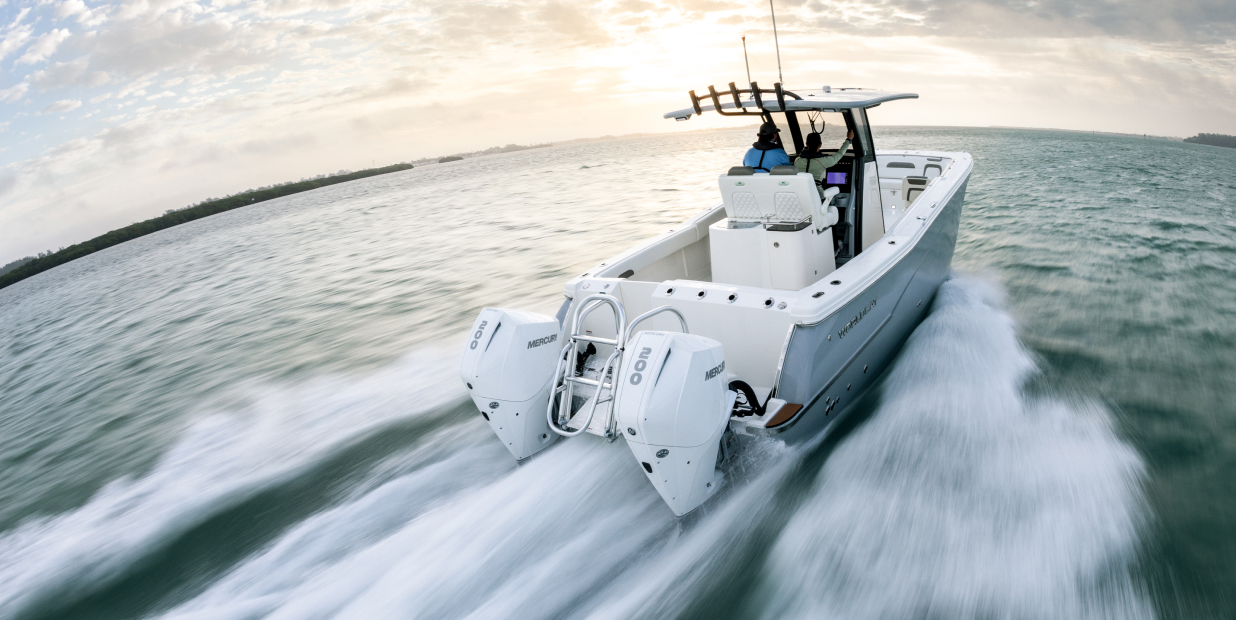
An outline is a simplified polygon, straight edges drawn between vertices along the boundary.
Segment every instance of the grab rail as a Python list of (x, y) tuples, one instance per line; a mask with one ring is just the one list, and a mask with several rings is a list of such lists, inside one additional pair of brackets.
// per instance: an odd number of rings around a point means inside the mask
[[(627, 333), (625, 311), (621, 303), (612, 297), (602, 294), (596, 294), (581, 300), (572, 318), (571, 333), (560, 354), (554, 376), (555, 380), (547, 407), (547, 420), (552, 431), (566, 437), (573, 437), (583, 433), (589, 426), (602, 399), (602, 390), (609, 390), (609, 396), (604, 402), (613, 401), (614, 385), (613, 373), (615, 365), (619, 363), (625, 347)], [(579, 355), (578, 345), (581, 341), (613, 345), (614, 350), (605, 363), (595, 381), (574, 375), (572, 368)], [(614, 313), (616, 339), (608, 339), (584, 335), (579, 333), (582, 322), (592, 312), (603, 305), (609, 305)], [(574, 390), (576, 383), (596, 386), (587, 416), (576, 430), (569, 430), (564, 426), (570, 421)], [(556, 423), (553, 414), (556, 401), (558, 405), (559, 415)], [(606, 436), (611, 439), (614, 434), (608, 423)], [(563, 368), (567, 359), (573, 363)]]
[(685, 317), (676, 309), (668, 305), (651, 310), (639, 316), (633, 320), (627, 329), (628, 334), (634, 332), (637, 325), (641, 322), (663, 312), (670, 312), (678, 317), (681, 327), (682, 333), (689, 333)]

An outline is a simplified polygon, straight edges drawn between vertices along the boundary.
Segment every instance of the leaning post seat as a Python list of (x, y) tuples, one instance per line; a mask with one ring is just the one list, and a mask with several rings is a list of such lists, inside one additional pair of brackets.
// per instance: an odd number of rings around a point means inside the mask
[(731, 169), (730, 174), (720, 176), (719, 181), (727, 217), (734, 220), (784, 224), (796, 224), (807, 219), (820, 212), (820, 200), (812, 176), (807, 173), (799, 173), (792, 166), (777, 166), (774, 173), (747, 173), (748, 167), (738, 167)]
[[(755, 173), (750, 167), (736, 167), (718, 178), (727, 218), (709, 227), (713, 282), (799, 291), (835, 269), (830, 226), (837, 221), (837, 209), (822, 203), (812, 174), (798, 172), (793, 166), (777, 166), (769, 173)], [(836, 191), (828, 195), (829, 203)]]

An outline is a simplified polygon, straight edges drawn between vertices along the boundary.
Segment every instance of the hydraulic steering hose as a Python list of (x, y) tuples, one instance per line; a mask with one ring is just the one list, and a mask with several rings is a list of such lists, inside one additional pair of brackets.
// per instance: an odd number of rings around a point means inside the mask
[[(742, 393), (746, 401), (752, 410), (752, 415), (763, 416), (768, 401), (761, 405), (752, 387), (742, 380), (734, 380), (729, 383), (728, 389), (737, 391)], [(772, 397), (771, 391), (768, 399)]]

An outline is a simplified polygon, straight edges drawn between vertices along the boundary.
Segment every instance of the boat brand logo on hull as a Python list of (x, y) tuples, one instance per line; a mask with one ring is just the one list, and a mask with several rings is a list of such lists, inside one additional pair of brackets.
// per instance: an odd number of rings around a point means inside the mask
[(637, 360), (634, 365), (635, 372), (632, 373), (629, 382), (633, 385), (638, 385), (642, 380), (641, 372), (645, 370), (647, 366), (647, 361), (651, 353), (651, 348), (645, 346), (640, 352)]
[(487, 325), (487, 321), (481, 321), (477, 329), (473, 335), (473, 339), (469, 345), (469, 350), (474, 350), (478, 345), (479, 340), (483, 335), (484, 330)]
[(528, 342), (527, 349), (535, 348), (549, 343), (555, 342), (558, 334), (552, 334), (552, 335), (530, 341)]
[(725, 368), (725, 363), (723, 360), (719, 365), (707, 371), (705, 375), (705, 381), (710, 380), (718, 376)]
[(843, 337), (864, 318), (867, 313), (876, 306), (877, 300), (874, 299), (865, 307), (852, 319), (838, 331), (839, 338), (845, 338)]

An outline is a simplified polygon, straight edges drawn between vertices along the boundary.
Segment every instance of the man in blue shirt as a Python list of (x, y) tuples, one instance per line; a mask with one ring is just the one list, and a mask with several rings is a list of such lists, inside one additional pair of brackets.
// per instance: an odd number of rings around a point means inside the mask
[(752, 167), (757, 172), (768, 172), (775, 166), (793, 164), (782, 146), (778, 137), (779, 130), (773, 122), (766, 122), (761, 125), (757, 135), (757, 140), (747, 152), (743, 159), (743, 166)]

